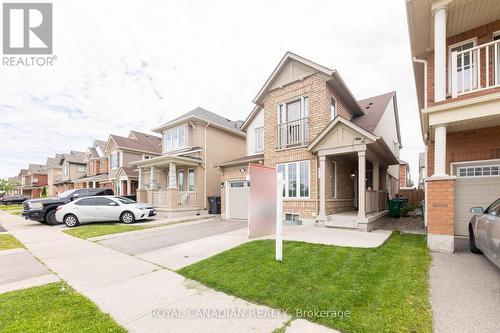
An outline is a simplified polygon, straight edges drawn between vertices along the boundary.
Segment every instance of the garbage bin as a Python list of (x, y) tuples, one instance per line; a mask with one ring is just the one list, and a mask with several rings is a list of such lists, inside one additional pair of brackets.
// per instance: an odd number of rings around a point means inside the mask
[(390, 217), (399, 218), (400, 216), (400, 210), (403, 202), (404, 201), (398, 198), (394, 198), (390, 200), (389, 201), (389, 215)]
[(209, 209), (209, 214), (220, 214), (221, 212), (221, 197), (219, 196), (210, 196), (208, 197)]

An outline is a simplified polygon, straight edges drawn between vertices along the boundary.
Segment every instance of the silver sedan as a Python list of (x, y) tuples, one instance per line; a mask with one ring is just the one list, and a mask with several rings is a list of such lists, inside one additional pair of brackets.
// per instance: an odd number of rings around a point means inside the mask
[(470, 212), (474, 214), (470, 221), (469, 228), (470, 250), (474, 253), (482, 253), (495, 265), (500, 269), (500, 198), (483, 211), (483, 207), (477, 207), (471, 208)]

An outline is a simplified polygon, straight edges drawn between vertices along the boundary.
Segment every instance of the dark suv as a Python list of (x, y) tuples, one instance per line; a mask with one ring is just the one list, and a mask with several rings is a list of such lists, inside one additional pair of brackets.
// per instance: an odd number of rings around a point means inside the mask
[(56, 208), (78, 198), (90, 196), (113, 195), (113, 191), (111, 189), (93, 188), (88, 189), (72, 189), (59, 194), (56, 198), (29, 199), (23, 202), (23, 209), (22, 216), (28, 219), (52, 225), (57, 224), (55, 216)]

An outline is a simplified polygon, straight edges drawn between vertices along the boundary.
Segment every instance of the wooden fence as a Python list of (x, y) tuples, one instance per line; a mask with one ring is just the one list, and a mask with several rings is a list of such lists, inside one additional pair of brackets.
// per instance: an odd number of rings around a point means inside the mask
[(413, 188), (415, 189), (400, 189), (398, 195), (400, 197), (404, 197), (408, 198), (408, 203), (412, 205), (417, 206), (421, 204), (421, 203), (424, 199), (424, 190), (422, 189), (417, 189)]

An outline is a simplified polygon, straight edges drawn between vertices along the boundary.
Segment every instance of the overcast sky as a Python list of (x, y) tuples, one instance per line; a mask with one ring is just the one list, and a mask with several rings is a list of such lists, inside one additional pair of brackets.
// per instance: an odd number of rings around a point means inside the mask
[(231, 119), (245, 119), (253, 107), (252, 100), (286, 51), (291, 51), (327, 67), (338, 70), (356, 98), (361, 99), (394, 90), (397, 94), (403, 147), (401, 158), (410, 162), (413, 181), (418, 180), (418, 152), (423, 151), (411, 62), (404, 1), (387, 0), (269, 1), (205, 1), (95, 1), (55, 0), (54, 5), (54, 53), (57, 57), (53, 67), (11, 68), (0, 66), (0, 177), (14, 176), (30, 162), (45, 163), (46, 157), (72, 150), (85, 150), (96, 139), (106, 140), (110, 133), (126, 136), (131, 129), (147, 132), (159, 124), (200, 106)]

